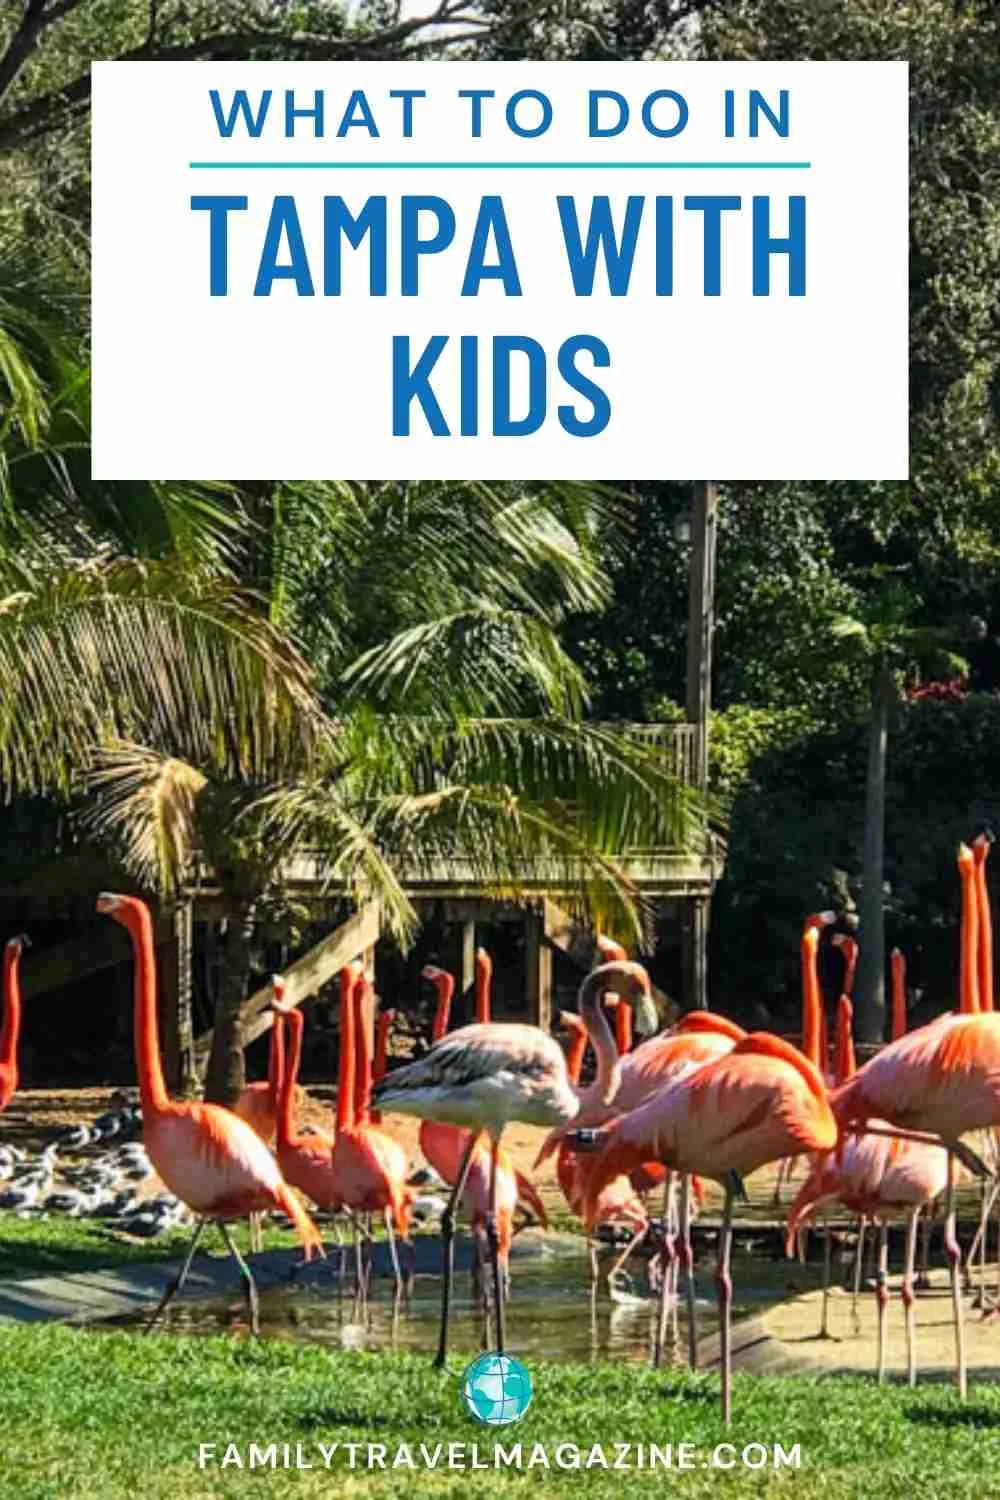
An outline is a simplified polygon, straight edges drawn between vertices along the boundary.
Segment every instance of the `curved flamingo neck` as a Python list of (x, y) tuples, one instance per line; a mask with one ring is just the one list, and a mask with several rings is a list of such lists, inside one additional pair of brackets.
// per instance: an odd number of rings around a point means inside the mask
[(856, 1070), (856, 1064), (852, 1035), (853, 1009), (851, 1001), (846, 994), (842, 994), (838, 1003), (835, 1039), (835, 1059), (834, 1070), (836, 1083), (841, 1084), (851, 1078)]
[(356, 1127), (367, 1124), (371, 1090), (372, 1054), (371, 1020), (372, 1016), (372, 992), (367, 978), (362, 978), (354, 989), (355, 1025), (354, 1123)]
[(975, 868), (978, 926), (978, 951), (977, 955), (978, 995), (980, 1009), (985, 1012), (994, 1010), (993, 945), (992, 922), (986, 874), (986, 863), (990, 847), (989, 840), (984, 836), (980, 836), (973, 845)]
[(802, 1010), (802, 1053), (817, 1069), (821, 1068), (822, 1036), (821, 1004), (820, 999), (817, 966), (818, 932), (811, 926), (802, 936), (800, 947), (803, 1003)]
[(633, 1041), (632, 1012), (630, 1007), (624, 1003), (619, 1003), (615, 1013), (615, 1038), (619, 1057), (623, 1056), (631, 1050)]
[[(297, 1124), (295, 1116), (295, 1092), (301, 1061), (304, 1021), (301, 1011), (294, 1009), (279, 1019), (282, 1035), (280, 1044), (281, 1050), (278, 1058), (280, 1098), (277, 1120), (277, 1137), (279, 1145), (289, 1146), (294, 1144), (297, 1137)], [(286, 1036), (289, 1042), (286, 1055), (284, 1044)]]
[(441, 971), (433, 980), (438, 996), (437, 1005), (432, 1030), (432, 1040), (436, 1042), (442, 1039), (446, 1033), (450, 1018), (450, 1012), (454, 989), (454, 980), (452, 975)]
[(135, 1046), (142, 1112), (145, 1117), (166, 1112), (169, 1102), (162, 1067), (158, 1029), (155, 955), (151, 916), (145, 904), (130, 897), (113, 915), (126, 929), (133, 943), (135, 975), (134, 986)]
[(2, 1029), (0, 1029), (0, 1066), (7, 1070), (13, 1070), (16, 1064), (22, 1017), (22, 1005), (20, 985), (20, 960), (21, 948), (18, 940), (6, 944), (3, 961), (3, 999), (4, 1003)]
[(848, 999), (852, 998), (858, 953), (858, 944), (853, 938), (846, 936), (838, 943), (844, 955), (845, 969), (842, 984), (842, 992)]
[(605, 1102), (610, 1101), (617, 1089), (619, 1077), (618, 1051), (603, 1007), (600, 1002), (606, 981), (599, 968), (587, 976), (580, 989), (578, 1008), (596, 1057), (596, 1074), (592, 1090)]
[(567, 1075), (571, 1084), (575, 1087), (579, 1084), (583, 1061), (588, 1043), (588, 1034), (585, 1026), (578, 1016), (565, 1012), (562, 1017), (563, 1024), (572, 1030), (572, 1035), (566, 1056)]
[(340, 1054), (339, 1058), (336, 1121), (338, 1131), (351, 1129), (354, 1118), (354, 1074), (355, 1070), (354, 1047), (354, 993), (356, 980), (353, 972), (349, 967), (341, 971), (340, 1032)]
[(972, 853), (968, 846), (962, 845), (959, 857), (959, 870), (962, 888), (962, 910), (960, 976), (960, 1009), (962, 1013), (975, 1014), (980, 1010), (978, 991), (978, 900), (976, 886), (976, 873)]
[(488, 1024), (491, 1018), (491, 989), (493, 966), (489, 955), (482, 947), (476, 951), (475, 962), (475, 1018), (477, 1023)]
[(899, 949), (893, 949), (890, 957), (892, 986), (891, 993), (892, 1008), (891, 1013), (891, 1040), (896, 1041), (905, 1035), (907, 1027), (905, 982), (906, 976), (906, 964), (905, 957)]
[(387, 1063), (388, 1039), (391, 1026), (394, 1019), (394, 1012), (390, 1010), (381, 1012), (378, 1017), (377, 1023), (373, 1069), (373, 1081), (377, 1083), (385, 1076)]

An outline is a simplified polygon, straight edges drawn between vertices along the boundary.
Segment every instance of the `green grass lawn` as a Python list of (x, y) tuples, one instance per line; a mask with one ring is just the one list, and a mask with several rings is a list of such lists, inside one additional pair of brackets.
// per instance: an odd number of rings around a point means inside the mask
[[(211, 1497), (452, 1495), (477, 1500), (503, 1493), (619, 1498), (624, 1491), (690, 1496), (791, 1495), (814, 1497), (980, 1497), (994, 1492), (1000, 1465), (1000, 1386), (975, 1386), (964, 1410), (948, 1386), (876, 1388), (870, 1380), (737, 1377), (732, 1442), (800, 1443), (802, 1466), (797, 1472), (608, 1472), (399, 1470), (384, 1473), (322, 1468), (318, 1444), (383, 1442), (391, 1459), (398, 1445), (480, 1444), (480, 1455), (492, 1453), (494, 1441), (544, 1445), (604, 1443), (610, 1462), (615, 1442), (695, 1443), (699, 1463), (724, 1436), (718, 1419), (716, 1379), (654, 1372), (632, 1366), (534, 1366), (535, 1402), (522, 1423), (500, 1431), (479, 1427), (461, 1412), (456, 1375), (436, 1375), (423, 1357), (337, 1353), (282, 1341), (135, 1335), (51, 1327), (0, 1329), (0, 1495), (32, 1500)], [(310, 1471), (197, 1467), (198, 1444), (215, 1443), (220, 1457), (228, 1444), (298, 1443), (317, 1466)]]

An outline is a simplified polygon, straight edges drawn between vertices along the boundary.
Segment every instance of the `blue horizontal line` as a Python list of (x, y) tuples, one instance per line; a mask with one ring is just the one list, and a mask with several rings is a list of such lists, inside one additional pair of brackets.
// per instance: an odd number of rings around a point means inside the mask
[(479, 161), (214, 161), (190, 161), (189, 168), (197, 170), (508, 170), (730, 170), (808, 170), (812, 164), (807, 161), (634, 161), (624, 162), (576, 161), (559, 162)]

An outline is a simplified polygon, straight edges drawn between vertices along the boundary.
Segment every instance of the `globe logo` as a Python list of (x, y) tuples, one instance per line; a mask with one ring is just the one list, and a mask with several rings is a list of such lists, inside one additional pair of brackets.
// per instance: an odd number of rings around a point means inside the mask
[(461, 1399), (469, 1415), (479, 1422), (488, 1425), (508, 1425), (523, 1417), (531, 1403), (533, 1392), (531, 1377), (526, 1367), (517, 1360), (504, 1354), (488, 1353), (480, 1356), (467, 1367), (462, 1378)]

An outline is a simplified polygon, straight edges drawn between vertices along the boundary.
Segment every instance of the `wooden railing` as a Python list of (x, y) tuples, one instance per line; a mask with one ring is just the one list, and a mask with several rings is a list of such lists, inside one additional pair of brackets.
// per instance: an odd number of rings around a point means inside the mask
[(609, 729), (614, 729), (647, 746), (662, 751), (671, 771), (686, 785), (696, 785), (696, 767), (698, 727), (695, 723), (653, 724), (624, 722), (601, 725)]

